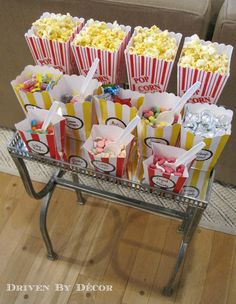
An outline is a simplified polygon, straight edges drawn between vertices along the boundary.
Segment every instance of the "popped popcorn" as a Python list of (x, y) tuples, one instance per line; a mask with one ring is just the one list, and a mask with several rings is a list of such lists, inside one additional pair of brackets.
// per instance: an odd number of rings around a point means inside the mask
[(56, 40), (60, 42), (67, 42), (80, 24), (80, 22), (79, 21), (75, 21), (72, 16), (68, 13), (65, 15), (59, 14), (55, 14), (51, 13), (50, 17), (41, 18), (32, 24), (33, 26), (34, 34), (39, 37), (54, 40)]
[(126, 33), (118, 23), (115, 20), (110, 28), (105, 22), (95, 21), (91, 18), (88, 22), (88, 26), (78, 34), (75, 37), (73, 44), (83, 46), (91, 47), (113, 52), (118, 50), (121, 44), (125, 37)]
[(208, 72), (219, 73), (222, 75), (227, 74), (229, 65), (229, 59), (225, 53), (220, 54), (216, 48), (213, 43), (203, 44), (199, 37), (197, 35), (193, 35), (191, 41), (186, 42), (183, 47), (183, 48), (179, 62), (179, 65), (183, 67), (196, 68)]
[(134, 37), (133, 41), (133, 45), (129, 46), (129, 51), (131, 54), (144, 55), (154, 57), (158, 59), (163, 59), (169, 61), (173, 61), (177, 50), (177, 43), (176, 39), (171, 37), (169, 32), (166, 30), (162, 31), (155, 25), (150, 28), (135, 27), (137, 33)]

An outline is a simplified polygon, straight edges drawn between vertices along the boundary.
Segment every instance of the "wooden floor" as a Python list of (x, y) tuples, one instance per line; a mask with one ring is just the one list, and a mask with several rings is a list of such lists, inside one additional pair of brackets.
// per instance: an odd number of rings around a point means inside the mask
[[(106, 304), (164, 304), (168, 303), (195, 304), (236, 304), (236, 237), (204, 229), (199, 228), (192, 242), (180, 276), (181, 281), (177, 290), (171, 298), (162, 296), (161, 291), (168, 279), (169, 273), (173, 265), (181, 238), (176, 232), (178, 222), (129, 208), (88, 197), (86, 206), (77, 206), (74, 192), (61, 189), (55, 191), (49, 213), (49, 229), (55, 249), (59, 255), (59, 259), (55, 261), (49, 261), (46, 257), (44, 245), (41, 239), (38, 222), (39, 218), (40, 202), (30, 199), (25, 192), (20, 179), (6, 174), (0, 174), (0, 304), (20, 303), (65, 304), (87, 303)], [(49, 290), (44, 292), (36, 291), (7, 291), (7, 284), (29, 285), (44, 284), (49, 285)], [(76, 291), (75, 284), (87, 284), (112, 285), (112, 291), (106, 292)], [(69, 291), (55, 291), (55, 284), (67, 284)]]

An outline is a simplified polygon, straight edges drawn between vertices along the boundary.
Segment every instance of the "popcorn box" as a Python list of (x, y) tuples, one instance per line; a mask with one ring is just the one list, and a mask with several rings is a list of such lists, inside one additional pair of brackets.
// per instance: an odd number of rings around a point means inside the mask
[(14, 125), (19, 133), (22, 139), (28, 148), (29, 152), (35, 153), (43, 156), (47, 156), (59, 160), (65, 160), (64, 150), (65, 140), (65, 118), (59, 115), (55, 114), (51, 122), (53, 127), (53, 134), (42, 134), (30, 133), (26, 131), (31, 129), (31, 121), (34, 119), (41, 121), (44, 121), (47, 115), (48, 111), (43, 109), (30, 109), (27, 114), (26, 119)]
[(126, 99), (130, 98), (131, 100), (132, 108), (126, 105), (122, 105), (118, 103), (115, 103), (111, 100), (100, 99), (98, 95), (94, 97), (95, 103), (96, 113), (98, 118), (99, 124), (110, 125), (114, 125), (123, 128), (125, 128), (130, 121), (136, 116), (139, 107), (143, 102), (144, 98), (142, 94), (138, 92), (134, 92), (130, 90), (120, 89), (118, 96), (122, 99)]
[[(93, 109), (93, 105), (92, 101), (82, 101), (84, 102), (66, 103), (59, 102), (62, 110), (62, 114), (66, 119), (66, 135), (73, 138), (84, 141), (90, 136), (90, 134), (93, 122), (93, 116), (95, 116), (95, 112)], [(60, 101), (63, 94), (78, 95), (85, 79), (85, 76), (69, 75), (63, 75), (59, 81), (58, 80), (58, 85), (53, 88), (50, 93), (52, 100)], [(96, 79), (92, 79), (85, 92), (85, 96), (93, 95), (101, 84)]]
[(138, 91), (142, 93), (151, 92), (162, 92), (166, 91), (178, 49), (182, 36), (183, 35), (179, 33), (169, 32), (170, 37), (176, 39), (177, 48), (174, 56), (173, 60), (169, 61), (163, 59), (159, 59), (155, 57), (133, 54), (129, 53), (129, 47), (133, 45), (134, 41), (134, 38), (137, 34), (137, 29), (140, 27), (136, 27), (132, 36), (125, 50), (125, 59), (127, 72), (128, 76), (129, 86), (131, 90)]
[[(193, 164), (192, 167), (199, 170), (210, 171), (213, 169), (224, 148), (224, 147), (228, 140), (231, 133), (231, 128), (227, 130), (226, 134), (222, 136), (218, 136), (211, 138), (205, 138), (201, 136), (195, 134), (181, 126), (180, 141), (180, 147), (181, 147), (187, 150), (191, 149), (193, 146), (202, 141), (204, 141), (206, 145), (197, 155), (196, 159)], [(198, 113), (204, 110), (208, 110), (218, 115), (225, 115), (230, 122), (232, 121), (233, 113), (231, 110), (226, 110), (225, 108), (216, 106), (217, 105), (202, 104), (196, 103), (198, 104), (187, 104), (187, 108), (190, 112), (194, 113)]]
[(155, 169), (149, 168), (149, 165), (153, 163), (153, 159), (154, 155), (158, 154), (158, 155), (166, 157), (175, 157), (177, 158), (183, 154), (186, 150), (180, 148), (158, 144), (154, 143), (153, 145), (152, 143), (153, 151), (153, 155), (143, 161), (143, 166), (145, 182), (150, 183), (148, 184), (152, 187), (159, 187), (163, 189), (172, 191), (178, 193), (179, 193), (185, 183), (187, 178), (189, 177), (188, 170), (187, 166), (186, 166), (182, 176), (179, 177), (172, 174), (161, 173), (157, 170)]
[(205, 171), (199, 170), (192, 168), (190, 168), (189, 172), (189, 176), (186, 182), (181, 191), (181, 194), (184, 195), (202, 200), (206, 200), (207, 191), (209, 183), (211, 171)]
[(49, 91), (35, 92), (25, 92), (19, 89), (18, 85), (31, 78), (31, 75), (36, 74), (49, 74), (54, 75), (55, 78), (59, 79), (62, 75), (62, 74), (59, 70), (52, 68), (54, 67), (42, 66), (37, 65), (35, 66), (29, 65), (24, 68), (24, 69), (21, 74), (17, 76), (15, 80), (11, 81), (11, 84), (16, 95), (21, 105), (24, 112), (27, 113), (28, 110), (35, 107), (35, 108), (46, 109), (48, 110), (51, 106), (52, 100), (50, 94), (50, 89)]
[[(123, 52), (130, 38), (131, 34), (131, 27), (129, 26), (120, 25), (123, 31), (125, 31), (126, 35), (118, 50), (113, 52), (95, 48), (86, 46), (85, 47), (73, 44), (74, 42), (71, 43), (71, 47), (73, 52), (78, 69), (80, 74), (86, 76), (95, 58), (99, 58), (99, 64), (96, 72), (94, 78), (96, 78), (104, 84), (115, 83), (122, 82), (123, 78), (124, 66), (124, 56)], [(89, 19), (81, 31), (85, 31), (90, 24), (94, 22), (94, 19)], [(115, 25), (110, 23), (107, 23), (108, 27), (111, 28)]]
[[(173, 124), (168, 126), (154, 128), (151, 126), (145, 123), (144, 119), (141, 119), (137, 127), (138, 135), (138, 142), (139, 152), (141, 156), (149, 157), (152, 153), (152, 143), (160, 143), (168, 145), (175, 146), (178, 140), (179, 135), (181, 126), (181, 116), (180, 114), (178, 123)], [(164, 92), (160, 93), (156, 92), (157, 93), (149, 93), (145, 94), (145, 98), (143, 103), (138, 112), (139, 116), (142, 117), (142, 110), (151, 108), (154, 106), (158, 106), (172, 109), (179, 101), (181, 98), (171, 93)]]
[[(204, 103), (217, 103), (218, 100), (228, 79), (230, 75), (230, 64), (233, 48), (231, 45), (219, 44), (215, 42), (213, 44), (216, 48), (219, 54), (225, 53), (229, 60), (229, 64), (227, 73), (224, 76), (219, 73), (208, 72), (196, 68), (182, 67), (178, 61), (177, 70), (177, 95), (181, 96), (197, 81), (201, 81), (201, 86), (189, 100), (189, 102), (195, 103), (199, 102)], [(185, 38), (184, 45), (188, 42), (192, 42), (195, 36), (188, 37)], [(213, 43), (209, 41), (200, 40), (202, 44), (206, 46)]]
[(84, 142), (68, 137), (66, 137), (65, 140), (65, 152), (66, 158), (69, 163), (77, 166), (82, 169), (89, 167), (89, 163), (86, 159), (86, 157), (84, 149), (82, 149), (82, 144), (83, 146)]
[(127, 165), (129, 160), (133, 145), (133, 141), (134, 137), (133, 135), (129, 134), (124, 141), (125, 148), (126, 152), (126, 157), (101, 157), (93, 155), (90, 151), (93, 147), (93, 142), (96, 137), (102, 137), (114, 141), (118, 138), (123, 131), (124, 130), (116, 126), (97, 125), (93, 125), (90, 137), (86, 141), (83, 146), (87, 156), (87, 160), (88, 160), (92, 168), (96, 170), (104, 173), (113, 175), (119, 177), (121, 177), (126, 174), (127, 170)]
[[(45, 65), (52, 66), (58, 69), (64, 73), (69, 74), (77, 73), (77, 69), (74, 58), (72, 52), (70, 44), (76, 34), (79, 33), (83, 26), (85, 21), (83, 18), (73, 17), (73, 21), (80, 22), (79, 26), (76, 27), (75, 31), (67, 42), (60, 42), (56, 40), (49, 40), (51, 39), (37, 37), (34, 33), (34, 27), (32, 26), (25, 35), (25, 38), (31, 52), (33, 58), (36, 64), (41, 65)], [(45, 12), (39, 19), (47, 18), (56, 14)]]

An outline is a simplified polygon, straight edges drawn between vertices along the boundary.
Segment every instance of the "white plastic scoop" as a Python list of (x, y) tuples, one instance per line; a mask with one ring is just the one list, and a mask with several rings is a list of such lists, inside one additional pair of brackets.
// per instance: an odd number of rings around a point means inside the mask
[(191, 161), (192, 161), (194, 156), (205, 147), (206, 144), (204, 142), (200, 142), (194, 146), (189, 150), (187, 151), (178, 158), (176, 159), (175, 163), (168, 163), (168, 166), (173, 167), (171, 168), (176, 169), (178, 166), (182, 164), (186, 165)]
[(121, 149), (121, 144), (122, 146), (123, 142), (127, 135), (129, 135), (134, 129), (137, 125), (140, 120), (140, 117), (138, 116), (136, 116), (133, 120), (129, 122), (129, 123), (126, 127), (122, 132), (120, 135), (120, 137), (114, 142), (109, 143), (105, 146), (104, 151), (104, 152), (108, 152), (111, 151), (115, 153), (115, 155), (117, 155), (119, 154)]
[(57, 112), (60, 107), (60, 104), (56, 101), (54, 101), (48, 112), (48, 113), (43, 123), (41, 130), (42, 132), (46, 132), (47, 129), (52, 119)]
[(87, 74), (85, 79), (83, 83), (80, 91), (78, 95), (77, 95), (73, 97), (78, 97), (79, 101), (79, 102), (83, 102), (85, 97), (86, 97), (85, 94), (87, 88), (95, 73), (100, 59), (96, 58), (95, 59)]
[(178, 103), (174, 108), (168, 111), (163, 112), (158, 115), (156, 120), (156, 124), (158, 124), (161, 122), (165, 122), (169, 124), (170, 125), (172, 124), (174, 120), (174, 116), (179, 114), (184, 106), (185, 104), (200, 86), (201, 84), (202, 83), (197, 81), (196, 83), (195, 83), (187, 90)]

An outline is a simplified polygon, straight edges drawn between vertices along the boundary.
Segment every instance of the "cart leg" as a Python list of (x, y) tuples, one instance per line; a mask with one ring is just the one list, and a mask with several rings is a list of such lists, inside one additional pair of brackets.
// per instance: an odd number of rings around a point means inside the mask
[[(82, 191), (78, 189), (75, 189), (75, 192), (77, 197), (77, 201), (80, 205), (84, 205), (85, 204), (85, 200), (82, 194)], [(79, 179), (77, 174), (74, 173), (72, 174), (73, 182), (78, 184), (79, 183)]]
[(53, 190), (47, 194), (42, 200), (42, 205), (40, 213), (40, 228), (41, 234), (45, 244), (47, 251), (47, 255), (50, 260), (54, 260), (58, 257), (57, 256), (53, 249), (50, 238), (48, 233), (47, 226), (47, 215), (50, 202), (53, 192)]
[(163, 294), (166, 296), (171, 296), (173, 292), (175, 284), (177, 274), (184, 260), (188, 245), (192, 238), (200, 220), (203, 212), (203, 210), (197, 208), (191, 207), (190, 206), (191, 210), (189, 210), (189, 220), (185, 221), (184, 228), (184, 232), (183, 239), (181, 243), (177, 257), (177, 259), (168, 282), (166, 286), (163, 290)]

